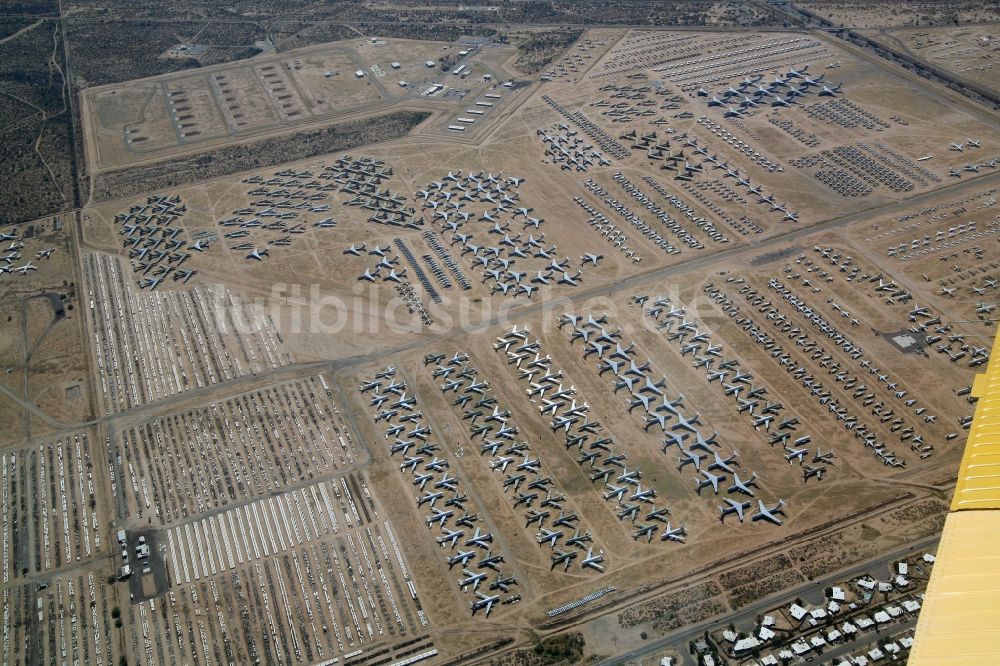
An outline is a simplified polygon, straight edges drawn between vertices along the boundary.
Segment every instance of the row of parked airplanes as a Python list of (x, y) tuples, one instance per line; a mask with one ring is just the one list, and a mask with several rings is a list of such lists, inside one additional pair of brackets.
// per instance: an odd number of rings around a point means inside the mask
[[(766, 194), (761, 186), (753, 184), (749, 177), (742, 175), (739, 169), (730, 167), (728, 161), (721, 161), (718, 155), (699, 143), (697, 138), (688, 136), (687, 132), (674, 136), (672, 141), (683, 142), (681, 149), (676, 153), (671, 152), (671, 139), (660, 139), (655, 129), (640, 135), (633, 129), (619, 136), (634, 141), (632, 148), (644, 150), (651, 161), (663, 161), (661, 169), (676, 172), (675, 180), (692, 181), (697, 174), (704, 173), (704, 163), (710, 163), (713, 169), (723, 171), (723, 178), (733, 178), (737, 185), (745, 187), (747, 194), (757, 197), (757, 203), (771, 206), (770, 212), (778, 211), (784, 215), (782, 221), (798, 222), (798, 213), (787, 208), (786, 204), (777, 202), (773, 194)], [(693, 149), (690, 155), (685, 155), (685, 148)], [(697, 156), (701, 156), (702, 162), (694, 162)]]
[[(777, 75), (770, 81), (764, 81), (763, 75), (744, 78), (741, 82), (710, 98), (706, 103), (711, 107), (725, 107), (724, 117), (742, 117), (748, 109), (757, 107), (766, 102), (766, 98), (771, 97), (770, 107), (789, 107), (796, 103), (796, 98), (806, 96), (815, 89), (818, 96), (837, 97), (842, 91), (842, 83), (831, 87), (826, 85), (825, 74), (812, 78), (807, 74), (808, 64), (799, 69), (791, 69), (784, 75)], [(699, 89), (699, 96), (708, 97), (708, 91)], [(779, 94), (784, 90), (785, 97)]]
[(587, 143), (581, 138), (577, 136), (577, 131), (572, 129), (566, 124), (561, 123), (550, 129), (540, 128), (536, 130), (536, 135), (541, 136), (546, 146), (544, 154), (564, 170), (571, 170), (575, 168), (577, 172), (586, 172), (589, 167), (597, 165), (604, 166), (609, 166), (613, 163), (591, 143)]
[[(705, 369), (707, 383), (720, 382), (725, 397), (733, 397), (738, 414), (747, 413), (754, 428), (770, 432), (773, 423), (777, 423), (776, 432), (769, 437), (769, 445), (782, 444), (788, 463), (798, 461), (803, 468), (804, 481), (814, 477), (821, 479), (826, 468), (803, 464), (809, 449), (794, 447), (807, 445), (812, 440), (809, 435), (799, 436), (792, 440), (792, 434), (801, 423), (796, 416), (781, 418), (784, 407), (783, 403), (765, 400), (768, 390), (766, 383), (755, 387), (752, 373), (743, 371), (737, 358), (724, 358), (722, 344), (714, 344), (709, 333), (700, 331), (693, 321), (686, 320), (684, 307), (674, 307), (670, 298), (661, 295), (654, 297), (635, 295), (632, 300), (644, 309), (644, 314), (656, 321), (657, 330), (663, 334), (666, 340), (677, 345), (682, 356), (690, 354), (694, 357), (692, 367)], [(710, 284), (705, 287), (706, 292), (723, 307), (724, 312), (731, 313), (727, 306), (719, 299), (720, 291)], [(824, 454), (818, 450), (811, 462), (824, 465), (832, 463), (833, 453)]]
[[(646, 413), (645, 430), (658, 425), (665, 436), (662, 448), (664, 454), (672, 446), (676, 446), (680, 453), (678, 471), (691, 464), (699, 475), (694, 484), (699, 494), (704, 487), (711, 487), (717, 496), (727, 474), (733, 475), (733, 482), (726, 491), (753, 496), (758, 479), (754, 472), (747, 479), (741, 479), (735, 467), (739, 466), (736, 452), (725, 458), (718, 451), (717, 432), (707, 437), (696, 427), (701, 425), (699, 412), (689, 416), (680, 411), (685, 399), (682, 393), (672, 400), (666, 394), (666, 378), (656, 380), (651, 373), (651, 362), (637, 363), (634, 342), (622, 346), (621, 330), (609, 331), (606, 327), (606, 315), (595, 317), (591, 314), (584, 319), (581, 315), (565, 313), (560, 320), (560, 327), (571, 326), (570, 341), (582, 340), (584, 344), (584, 358), (594, 353), (599, 360), (598, 371), (601, 375), (609, 371), (614, 375), (613, 388), (616, 393), (623, 388), (629, 391), (628, 412), (640, 406)], [(761, 517), (779, 525), (781, 521), (774, 512), (761, 511)], [(683, 308), (672, 308), (673, 316), (683, 317)], [(685, 449), (685, 441), (693, 436), (695, 441)], [(711, 461), (702, 470), (702, 461), (710, 457)]]
[[(577, 448), (580, 454), (576, 462), (582, 467), (590, 464), (589, 478), (593, 482), (602, 482), (605, 488), (603, 500), (617, 503), (616, 515), (621, 521), (630, 520), (634, 525), (643, 514), (645, 521), (635, 526), (634, 539), (646, 538), (650, 543), (661, 527), (660, 523), (666, 523), (660, 536), (660, 541), (683, 542), (687, 533), (684, 523), (675, 529), (667, 517), (669, 511), (667, 507), (656, 507), (656, 490), (651, 486), (643, 489), (640, 468), (627, 468), (627, 454), (616, 450), (613, 439), (607, 435), (599, 436), (601, 428), (599, 421), (590, 420), (590, 408), (587, 403), (577, 404), (575, 386), (564, 387), (564, 373), (554, 368), (550, 355), (542, 356), (540, 341), (529, 342), (527, 327), (518, 330), (516, 325), (512, 330), (498, 337), (494, 345), (495, 351), (505, 353), (508, 363), (517, 369), (520, 379), (527, 383), (526, 393), (529, 399), (538, 404), (539, 414), (548, 415), (553, 431), (563, 430), (565, 449)], [(641, 513), (640, 508), (644, 504), (649, 505), (648, 510)]]
[[(476, 597), (469, 603), (473, 615), (483, 610), (488, 617), (496, 604), (518, 602), (520, 594), (511, 594), (501, 602), (501, 593), (507, 593), (519, 583), (514, 576), (505, 574), (500, 566), (506, 561), (502, 552), (493, 553), (494, 533), (479, 527), (480, 515), (467, 510), (468, 497), (458, 476), (451, 473), (449, 459), (431, 439), (432, 431), (422, 412), (418, 410), (416, 395), (408, 395), (405, 381), (396, 377), (396, 367), (389, 366), (360, 384), (359, 392), (370, 395), (370, 405), (379, 410), (375, 417), (376, 423), (385, 422), (388, 426), (384, 436), (389, 443), (389, 455), (401, 454), (403, 461), (400, 466), (400, 472), (411, 472), (413, 485), (418, 488), (417, 508), (427, 505), (430, 512), (424, 520), (428, 528), (438, 525), (441, 532), (435, 539), (440, 548), (451, 548), (454, 553), (445, 557), (450, 570), (459, 565), (463, 576), (456, 581), (463, 592), (472, 591)], [(457, 354), (450, 360), (458, 366), (467, 363), (469, 357)], [(490, 570), (494, 578), (488, 585), (489, 594), (479, 589), (487, 580)], [(442, 508), (435, 506), (440, 500)], [(412, 448), (415, 455), (408, 455)], [(454, 528), (448, 526), (453, 520)]]
[[(459, 395), (454, 404), (463, 407), (462, 421), (468, 420), (471, 437), (482, 438), (481, 454), (493, 456), (489, 462), (491, 470), (504, 475), (502, 482), (504, 493), (511, 492), (510, 499), (514, 508), (525, 506), (525, 527), (535, 524), (540, 528), (535, 537), (540, 546), (548, 545), (552, 551), (551, 569), (561, 564), (566, 571), (577, 558), (578, 552), (556, 550), (565, 537), (565, 544), (587, 550), (587, 554), (581, 560), (581, 567), (603, 572), (604, 551), (593, 552), (591, 530), (583, 531), (578, 514), (564, 511), (565, 496), (557, 490), (552, 477), (544, 474), (540, 457), (536, 455), (532, 458), (531, 448), (527, 441), (516, 442), (519, 427), (512, 421), (510, 409), (501, 409), (487, 382), (476, 380), (477, 370), (468, 364), (467, 355), (455, 356), (447, 360), (445, 354), (429, 354), (424, 359), (426, 365), (436, 365), (431, 375), (436, 379), (445, 379), (440, 386), (443, 393), (453, 392)], [(545, 526), (552, 514), (549, 509), (559, 511), (551, 527)], [(571, 537), (567, 532), (570, 528), (574, 531)], [(472, 407), (467, 407), (473, 400), (477, 400)], [(492, 414), (483, 411), (492, 407)], [(539, 509), (533, 507), (539, 501)]]
[[(416, 193), (417, 199), (423, 199), (425, 207), (435, 208), (433, 220), (440, 221), (442, 235), (454, 246), (460, 245), (459, 255), (469, 255), (473, 268), (481, 267), (482, 283), (493, 281), (492, 292), (507, 295), (526, 294), (529, 298), (541, 285), (560, 284), (576, 286), (582, 281), (583, 271), (572, 269), (572, 261), (568, 256), (560, 259), (556, 245), (546, 242), (544, 232), (538, 236), (514, 232), (511, 227), (519, 217), (525, 229), (538, 228), (545, 218), (531, 216), (535, 209), (520, 203), (520, 193), (517, 188), (524, 182), (523, 178), (481, 172), (462, 175), (462, 171), (450, 171), (441, 180), (435, 181)], [(581, 256), (579, 265), (590, 264), (596, 266), (604, 257), (600, 253), (588, 252)], [(486, 236), (497, 236), (496, 245), (478, 240), (476, 231), (486, 228)], [(492, 208), (484, 210), (466, 210), (466, 204), (474, 204), (492, 203)], [(519, 261), (528, 262), (539, 259), (530, 270), (518, 270), (514, 265)]]
[[(38, 270), (37, 266), (33, 264), (30, 260), (18, 267), (13, 264), (22, 259), (21, 251), (24, 247), (24, 238), (15, 233), (0, 232), (0, 242), (10, 242), (8, 246), (0, 251), (7, 253), (0, 256), (0, 275), (5, 273), (25, 275), (29, 272)], [(36, 252), (35, 256), (36, 260), (49, 258), (55, 250), (54, 248), (46, 248)]]
[(178, 195), (150, 195), (144, 205), (134, 205), (127, 212), (116, 215), (115, 221), (121, 225), (120, 233), (123, 237), (123, 246), (129, 250), (128, 254), (134, 272), (142, 277), (138, 281), (139, 288), (155, 290), (169, 275), (176, 281), (187, 282), (198, 271), (180, 268), (192, 255), (188, 250), (202, 252), (208, 249), (208, 240), (201, 238), (190, 244), (179, 236), (183, 229), (173, 224), (186, 214), (186, 206)]

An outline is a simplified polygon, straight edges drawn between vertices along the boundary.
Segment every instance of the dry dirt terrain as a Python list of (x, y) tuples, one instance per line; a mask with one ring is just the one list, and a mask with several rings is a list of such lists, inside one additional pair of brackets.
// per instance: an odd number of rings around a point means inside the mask
[[(352, 40), (85, 91), (83, 102), (89, 164), (97, 170), (149, 162), (338, 118), (413, 109), (430, 113), (406, 138), (93, 205), (24, 237), (14, 268), (52, 246), (35, 270), (1, 274), (3, 465), (4, 506), (4, 661), (38, 663), (68, 657), (88, 663), (413, 663), (544, 663), (531, 645), (571, 630), (583, 636), (579, 662), (624, 654), (685, 625), (694, 626), (940, 531), (972, 410), (967, 388), (988, 359), (998, 310), (999, 140), (996, 114), (819, 32), (589, 29), (555, 61), (531, 78), (516, 73), (514, 48), (396, 40)], [(423, 63), (463, 51), (447, 73)]]
[(920, 28), (912, 27), (866, 31), (862, 33), (895, 49), (922, 60), (964, 79), (995, 90), (1000, 82), (1000, 72), (996, 63), (1000, 49), (1000, 34), (994, 24), (975, 24), (958, 26), (939, 26)]

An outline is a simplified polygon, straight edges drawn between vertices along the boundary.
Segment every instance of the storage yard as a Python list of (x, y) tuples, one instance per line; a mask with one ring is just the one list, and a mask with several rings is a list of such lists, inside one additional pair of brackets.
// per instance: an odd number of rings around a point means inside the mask
[[(98, 172), (290, 129), (403, 108), (431, 114), (404, 138), (86, 206), (55, 252), (18, 231), (0, 283), (31, 286), (63, 261), (73, 324), (84, 330), (75, 342), (86, 379), (69, 382), (57, 356), (40, 366), (25, 356), (53, 315), (11, 300), (4, 311), (22, 330), (4, 335), (4, 421), (11, 431), (2, 454), (4, 662), (394, 664), (527, 663), (535, 641), (579, 633), (587, 656), (634, 664), (670, 653), (691, 664), (702, 632), (713, 632), (705, 647), (740, 662), (750, 648), (723, 629), (730, 619), (759, 636), (758, 609), (802, 640), (758, 640), (776, 656), (811, 638), (787, 602), (814, 583), (842, 585), (859, 600), (871, 576), (849, 569), (917, 543), (933, 551), (973, 410), (972, 379), (989, 359), (998, 316), (1000, 144), (994, 112), (820, 31), (715, 31), (601, 28), (587, 30), (558, 58), (527, 79), (513, 69), (517, 49), (482, 38), (437, 42), (365, 37), (92, 89), (82, 94), (89, 161)], [(884, 603), (916, 616), (916, 588), (897, 583)], [(68, 406), (23, 390), (29, 374), (62, 390)], [(861, 614), (851, 608), (820, 641), (834, 644)], [(908, 649), (907, 616), (889, 619), (899, 650)], [(851, 637), (842, 652), (870, 652), (870, 644)], [(837, 614), (820, 598), (796, 609)]]

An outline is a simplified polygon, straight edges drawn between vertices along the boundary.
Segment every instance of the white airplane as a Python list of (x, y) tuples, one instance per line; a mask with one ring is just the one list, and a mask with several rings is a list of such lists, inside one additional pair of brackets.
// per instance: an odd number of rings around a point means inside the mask
[(686, 536), (686, 528), (684, 524), (677, 528), (672, 528), (668, 520), (665, 530), (661, 535), (660, 541), (664, 541), (669, 540), (680, 543), (684, 543), (684, 539)]
[(797, 458), (801, 466), (804, 459), (804, 456), (808, 453), (808, 449), (804, 448), (802, 449), (798, 449), (790, 448), (786, 447), (787, 455), (784, 457), (788, 460), (791, 465)]
[(700, 416), (697, 412), (693, 417), (688, 418), (681, 414), (677, 414), (677, 422), (673, 427), (674, 430), (683, 429), (693, 433), (697, 433), (697, 429), (693, 426), (700, 423)]
[(757, 477), (755, 472), (753, 472), (750, 478), (745, 480), (742, 479), (738, 476), (738, 472), (733, 474), (733, 484), (728, 489), (728, 493), (739, 492), (751, 496), (754, 494), (750, 487), (757, 485)]
[(393, 268), (388, 275), (384, 277), (385, 280), (399, 283), (403, 282), (402, 278), (406, 272), (405, 268), (398, 272)]
[(950, 150), (960, 152), (964, 152), (964, 147), (965, 147), (963, 143), (951, 143), (950, 146)]
[(484, 610), (488, 618), (493, 607), (500, 599), (500, 595), (488, 595), (477, 591), (476, 594), (478, 598), (470, 603), (473, 616), (480, 610)]
[(735, 513), (741, 523), (744, 522), (745, 516), (745, 511), (751, 507), (751, 501), (741, 502), (728, 498), (724, 499), (728, 506), (719, 505), (720, 517), (720, 521), (725, 523), (725, 518), (727, 515)]
[(678, 470), (689, 464), (693, 464), (696, 470), (700, 472), (702, 467), (700, 467), (701, 461), (707, 456), (698, 454), (690, 450), (686, 450), (681, 447), (681, 456), (679, 459)]
[(601, 564), (604, 560), (603, 551), (599, 551), (597, 555), (593, 555), (592, 548), (588, 548), (587, 556), (581, 561), (581, 568), (592, 568), (599, 572), (603, 572), (603, 567)]
[(356, 256), (361, 256), (361, 251), (366, 249), (365, 243), (356, 243), (344, 250), (343, 254), (350, 254)]
[(714, 453), (714, 461), (708, 465), (708, 470), (718, 469), (731, 474), (735, 473), (731, 465), (734, 464), (738, 465), (740, 463), (735, 463), (738, 454), (734, 451), (734, 453), (731, 457), (723, 459), (719, 454), (717, 450)]
[(458, 584), (463, 593), (470, 585), (474, 591), (477, 590), (481, 582), (486, 579), (487, 574), (481, 572), (477, 573), (470, 571), (467, 569), (463, 569), (463, 573), (466, 578), (459, 579)]
[(596, 266), (600, 260), (604, 258), (604, 256), (599, 254), (588, 253), (584, 253), (581, 258), (581, 263), (591, 262), (592, 264)]
[(246, 256), (245, 259), (253, 259), (259, 261), (263, 261), (263, 258), (269, 256), (267, 248), (261, 249), (256, 248)]
[(696, 479), (696, 490), (700, 493), (701, 488), (710, 485), (712, 486), (715, 494), (718, 494), (719, 482), (723, 480), (725, 476), (719, 475), (715, 475), (707, 471), (702, 471), (703, 478)]
[(766, 520), (780, 526), (782, 522), (775, 514), (785, 515), (783, 508), (785, 501), (780, 498), (774, 507), (767, 508), (762, 500), (758, 500), (758, 512), (752, 516), (752, 521)]
[(22, 266), (13, 269), (11, 270), (19, 272), (23, 275), (26, 275), (28, 271), (37, 270), (37, 267), (35, 266), (29, 261), (28, 263)]
[(40, 259), (47, 258), (54, 252), (55, 248), (48, 248), (40, 251), (36, 253), (36, 259)]

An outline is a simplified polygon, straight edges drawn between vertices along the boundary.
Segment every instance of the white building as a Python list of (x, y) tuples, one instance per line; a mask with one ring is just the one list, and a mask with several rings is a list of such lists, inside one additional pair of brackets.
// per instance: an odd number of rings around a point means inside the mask
[(732, 649), (733, 655), (738, 655), (758, 647), (760, 643), (755, 637), (752, 636), (736, 641)]
[(789, 607), (789, 615), (797, 621), (801, 621), (807, 613), (806, 609), (802, 607), (795, 603), (792, 603)]

